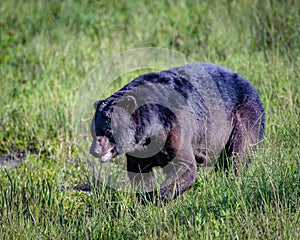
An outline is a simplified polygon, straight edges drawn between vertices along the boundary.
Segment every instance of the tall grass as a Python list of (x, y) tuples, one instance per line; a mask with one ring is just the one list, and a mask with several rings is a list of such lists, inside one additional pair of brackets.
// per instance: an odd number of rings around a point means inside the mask
[[(184, 238), (199, 239), (262, 239), (298, 239), (300, 235), (300, 201), (299, 144), (300, 134), (299, 119), (300, 109), (299, 62), (300, 44), (300, 8), (297, 1), (249, 1), (162, 1), (128, 1), (55, 1), (29, 0), (25, 1), (5, 0), (0, 3), (0, 77), (1, 81), (0, 108), (0, 154), (7, 154), (25, 150), (28, 154), (20, 167), (0, 169), (0, 239), (30, 239), (34, 238), (57, 239), (75, 238), (86, 239), (180, 239)], [(232, 68), (251, 81), (259, 92), (266, 109), (267, 120), (266, 137), (261, 149), (255, 155), (250, 169), (238, 178), (221, 173), (200, 174), (194, 187), (179, 198), (161, 209), (152, 205), (142, 206), (137, 203), (133, 193), (120, 192), (105, 186), (90, 174), (81, 161), (76, 139), (73, 135), (71, 120), (76, 94), (82, 82), (97, 64), (110, 56), (124, 50), (148, 46), (174, 49), (200, 61), (210, 61)], [(92, 185), (92, 192), (74, 190), (79, 183)]]

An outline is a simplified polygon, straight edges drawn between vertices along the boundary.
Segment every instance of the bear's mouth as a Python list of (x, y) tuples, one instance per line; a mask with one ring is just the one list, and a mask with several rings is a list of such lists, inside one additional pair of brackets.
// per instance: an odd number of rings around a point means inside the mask
[(119, 154), (116, 149), (117, 148), (113, 147), (109, 149), (108, 152), (99, 158), (100, 162), (103, 163), (108, 161), (113, 158), (117, 157)]

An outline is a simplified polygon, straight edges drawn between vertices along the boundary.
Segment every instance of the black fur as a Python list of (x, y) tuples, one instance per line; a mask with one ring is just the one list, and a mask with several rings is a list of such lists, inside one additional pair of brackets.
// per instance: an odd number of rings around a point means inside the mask
[[(208, 63), (200, 63), (187, 65), (156, 73), (148, 73), (138, 77), (108, 98), (97, 103), (93, 125), (93, 143), (91, 147), (91, 154), (105, 161), (120, 154), (126, 154), (128, 174), (133, 183), (138, 184), (143, 180), (147, 187), (142, 189), (146, 192), (151, 191), (146, 196), (153, 196), (152, 168), (157, 166), (162, 167), (167, 176), (165, 182), (161, 184), (158, 199), (166, 201), (180, 195), (194, 184), (196, 177), (196, 166), (215, 165), (217, 169), (228, 169), (231, 165), (236, 172), (244, 165), (247, 165), (250, 161), (249, 155), (251, 148), (263, 139), (265, 123), (264, 109), (257, 92), (251, 84), (239, 75), (224, 67)], [(217, 157), (219, 161), (214, 161)]]

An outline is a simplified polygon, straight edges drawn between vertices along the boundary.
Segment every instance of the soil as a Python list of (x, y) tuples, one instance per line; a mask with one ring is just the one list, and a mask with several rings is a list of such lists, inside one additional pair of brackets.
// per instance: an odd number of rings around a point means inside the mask
[(25, 158), (26, 156), (26, 152), (24, 151), (19, 151), (21, 152), (12, 153), (1, 155), (0, 156), (0, 167), (4, 168), (11, 167), (16, 167), (22, 164), (22, 162)]

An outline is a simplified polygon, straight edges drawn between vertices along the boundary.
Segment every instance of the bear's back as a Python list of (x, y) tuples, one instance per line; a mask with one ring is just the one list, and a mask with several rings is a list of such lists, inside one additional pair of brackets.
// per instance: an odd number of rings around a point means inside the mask
[[(123, 95), (132, 94), (136, 97), (138, 102), (148, 102), (152, 99), (163, 99), (165, 104), (168, 100), (176, 105), (177, 98), (174, 98), (174, 92), (177, 92), (186, 99), (193, 108), (199, 113), (205, 114), (206, 110), (214, 108), (218, 110), (222, 108), (225, 109), (225, 113), (228, 121), (235, 107), (240, 105), (249, 100), (253, 101), (263, 109), (258, 94), (255, 89), (248, 81), (238, 74), (227, 68), (211, 63), (195, 63), (173, 68), (159, 72), (151, 72), (139, 76), (111, 96), (106, 100), (112, 103), (119, 100)], [(145, 86), (142, 92), (140, 86)], [(178, 106), (183, 101), (178, 101)], [(172, 94), (170, 90), (174, 90)], [(163, 85), (168, 87), (161, 87)]]

